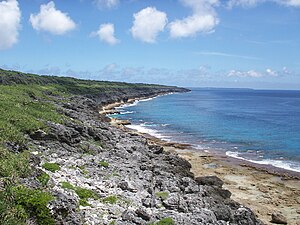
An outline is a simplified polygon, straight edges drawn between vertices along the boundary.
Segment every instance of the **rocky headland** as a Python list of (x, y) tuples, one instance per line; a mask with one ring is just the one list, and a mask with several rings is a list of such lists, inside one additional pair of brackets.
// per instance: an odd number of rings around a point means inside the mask
[[(191, 164), (186, 160), (139, 135), (111, 125), (109, 118), (99, 112), (107, 105), (118, 102), (125, 103), (132, 99), (149, 97), (174, 92), (184, 92), (188, 90), (174, 87), (133, 85), (129, 87), (108, 89), (112, 86), (107, 85), (105, 91), (96, 88), (92, 93), (71, 93), (67, 95), (58, 94), (51, 89), (44, 92), (42, 97), (34, 93), (27, 93), (33, 102), (40, 102), (53, 105), (57, 113), (63, 117), (62, 122), (50, 121), (44, 121), (45, 126), (24, 133), (26, 142), (17, 145), (14, 141), (2, 140), (3, 145), (10, 153), (21, 154), (26, 150), (29, 155), (30, 171), (27, 176), (19, 176), (17, 180), (9, 179), (1, 174), (0, 191), (0, 200), (5, 203), (13, 200), (26, 211), (27, 218), (14, 215), (26, 224), (117, 224), (121, 225), (132, 224), (139, 224), (218, 225), (224, 224), (239, 225), (256, 225), (263, 224), (250, 209), (231, 199), (231, 192), (222, 188), (224, 182), (216, 176), (206, 176), (196, 177), (191, 171)], [(48, 193), (51, 197), (46, 201), (49, 211), (38, 208), (40, 204), (34, 196), (30, 196), (31, 190), (37, 190)], [(12, 85), (11, 80), (17, 85), (24, 85), (24, 77), (14, 74), (14, 80), (9, 76), (5, 76), (0, 80), (1, 87)], [(4, 220), (10, 217), (8, 212), (5, 208), (0, 210), (1, 224), (11, 224)], [(8, 186), (15, 192), (9, 200), (3, 196)], [(37, 85), (47, 86), (50, 82), (46, 80)], [(20, 191), (25, 189), (30, 190), (27, 194)]]

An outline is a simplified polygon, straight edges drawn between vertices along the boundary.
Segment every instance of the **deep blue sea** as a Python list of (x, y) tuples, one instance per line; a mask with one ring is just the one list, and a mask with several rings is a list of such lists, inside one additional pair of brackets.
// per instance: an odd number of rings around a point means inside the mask
[(121, 114), (111, 116), (129, 120), (133, 123), (129, 127), (152, 135), (168, 141), (174, 141), (182, 143), (189, 143), (200, 150), (224, 153), (229, 156), (246, 160), (262, 164), (269, 164), (279, 167), (300, 172), (300, 91), (263, 90), (241, 89), (209, 89), (193, 88), (191, 92), (173, 94), (162, 96), (152, 99), (139, 101), (131, 105), (120, 107)]

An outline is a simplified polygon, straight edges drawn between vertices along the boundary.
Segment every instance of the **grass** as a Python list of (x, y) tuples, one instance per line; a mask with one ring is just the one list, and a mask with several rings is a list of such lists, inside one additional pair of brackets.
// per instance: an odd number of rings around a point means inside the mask
[[(67, 98), (73, 95), (77, 95), (100, 96), (104, 94), (110, 94), (115, 97), (122, 97), (125, 90), (134, 90), (138, 93), (153, 88), (165, 89), (170, 87), (157, 85), (135, 84), (130, 84), (119, 82), (106, 82), (86, 80), (81, 80), (73, 78), (49, 76), (39, 76), (32, 74), (27, 74), (15, 71), (9, 71), (0, 69), (0, 181), (5, 185), (1, 185), (0, 194), (0, 225), (25, 225), (27, 220), (32, 217), (36, 218), (38, 224), (45, 224), (50, 225), (55, 223), (50, 214), (47, 204), (53, 198), (50, 194), (38, 189), (31, 189), (18, 185), (20, 178), (24, 178), (29, 176), (31, 172), (31, 168), (29, 164), (29, 153), (25, 151), (29, 149), (28, 138), (31, 134), (40, 129), (47, 132), (47, 122), (51, 122), (63, 124), (68, 118), (58, 112), (54, 102), (58, 101), (62, 102), (67, 101)], [(85, 189), (64, 184), (65, 188), (73, 189), (80, 198), (80, 204), (84, 205), (88, 205), (87, 198), (98, 198), (97, 194), (90, 190)], [(60, 169), (59, 165), (55, 163), (45, 163), (42, 167), (48, 170), (54, 172)], [(46, 186), (50, 178), (45, 172), (36, 178), (44, 186)], [(20, 153), (16, 154), (11, 152), (5, 148), (7, 142), (11, 145), (17, 146)], [(99, 142), (93, 143), (102, 148), (104, 147), (103, 143)], [(110, 198), (107, 202), (113, 202), (115, 198)], [(91, 154), (90, 149), (86, 149), (87, 153)], [(105, 163), (101, 166), (108, 167)]]
[(109, 167), (109, 163), (105, 161), (101, 161), (97, 163), (99, 164), (99, 165), (103, 167)]
[(169, 197), (169, 193), (167, 192), (156, 192), (155, 194), (157, 197), (163, 199), (161, 200), (165, 200)]
[(51, 215), (50, 210), (47, 206), (48, 204), (53, 198), (49, 193), (39, 190), (30, 189), (20, 185), (16, 186), (8, 180), (5, 186), (5, 190), (0, 191), (0, 224), (5, 225), (19, 225), (26, 224), (27, 219), (34, 216), (37, 220), (38, 224), (45, 225), (54, 225), (54, 220)]
[(54, 173), (55, 172), (59, 170), (60, 170), (60, 166), (56, 163), (47, 163), (49, 162), (45, 163), (42, 165), (43, 168)]
[(0, 146), (0, 177), (11, 178), (22, 177), (26, 177), (30, 172), (29, 157), (29, 153), (28, 152), (24, 152), (19, 154), (15, 154)]
[(118, 196), (114, 195), (113, 195), (106, 197), (102, 199), (101, 198), (101, 202), (109, 204), (116, 204), (119, 199)]
[(167, 218), (164, 218), (160, 220), (157, 222), (149, 224), (150, 225), (174, 225), (175, 223), (173, 219), (169, 217), (165, 217)]
[(76, 189), (71, 183), (67, 182), (61, 182), (61, 184), (62, 188), (66, 189), (75, 190)]
[(47, 173), (43, 172), (42, 174), (37, 177), (37, 179), (41, 184), (42, 186), (46, 186), (48, 183), (50, 179), (50, 177)]
[(53, 105), (50, 103), (43, 102), (35, 99), (42, 97), (46, 98), (46, 96), (42, 94), (43, 90), (39, 87), (35, 85), (28, 85), (8, 86), (0, 85), (0, 143), (9, 142), (15, 143), (19, 145), (24, 145), (27, 141), (24, 136), (24, 134), (29, 134), (39, 129), (46, 129), (46, 122), (51, 121), (59, 123), (63, 123), (63, 116), (58, 113)]
[(74, 190), (77, 195), (79, 196), (80, 200), (79, 199), (79, 204), (83, 206), (90, 206), (90, 205), (87, 200), (90, 198), (94, 199), (98, 199), (99, 198), (96, 192), (95, 192), (91, 190), (79, 187), (73, 186), (71, 183), (67, 182), (61, 182), (61, 184), (62, 188), (72, 190)]

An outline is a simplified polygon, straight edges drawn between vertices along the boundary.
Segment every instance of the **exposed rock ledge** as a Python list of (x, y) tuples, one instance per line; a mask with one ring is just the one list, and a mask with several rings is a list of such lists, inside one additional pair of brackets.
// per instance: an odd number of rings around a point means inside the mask
[[(223, 183), (218, 177), (209, 177), (195, 178), (190, 171), (191, 165), (185, 160), (174, 154), (165, 152), (161, 146), (150, 145), (145, 138), (133, 133), (129, 133), (110, 125), (98, 113), (99, 103), (112, 103), (111, 99), (93, 99), (79, 96), (68, 99), (68, 103), (56, 101), (59, 111), (73, 119), (64, 125), (49, 123), (50, 130), (44, 131), (38, 131), (31, 135), (32, 144), (41, 158), (32, 156), (39, 168), (50, 175), (51, 179), (47, 187), (56, 198), (50, 205), (57, 224), (117, 224), (121, 225), (132, 224), (155, 224), (166, 217), (169, 224), (190, 225), (223, 225), (227, 224), (238, 225), (255, 225), (262, 224), (251, 210), (230, 199), (231, 193), (221, 188)], [(67, 182), (73, 186), (91, 190), (96, 194), (85, 202), (80, 201), (80, 197), (73, 189), (64, 187), (63, 182)], [(59, 164), (61, 169), (53, 173), (40, 167), (46, 162), (51, 162)], [(34, 182), (23, 181), (32, 186)]]

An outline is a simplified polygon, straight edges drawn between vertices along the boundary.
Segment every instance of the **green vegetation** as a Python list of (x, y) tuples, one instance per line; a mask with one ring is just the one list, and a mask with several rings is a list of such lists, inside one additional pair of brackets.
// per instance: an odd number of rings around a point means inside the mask
[(119, 199), (118, 196), (114, 195), (113, 195), (106, 197), (100, 200), (104, 203), (113, 204), (116, 204)]
[(0, 143), (7, 142), (11, 142), (15, 143), (19, 145), (24, 145), (26, 141), (24, 134), (29, 134), (39, 129), (46, 129), (45, 121), (51, 121), (61, 123), (64, 116), (59, 115), (52, 104), (36, 100), (44, 95), (42, 93), (44, 88), (39, 87), (32, 85), (28, 85), (8, 86), (0, 85)]
[(50, 225), (54, 224), (54, 220), (51, 215), (50, 211), (47, 207), (48, 203), (54, 198), (48, 193), (44, 192), (40, 190), (36, 190), (30, 189), (20, 185), (16, 186), (8, 180), (6, 182), (5, 189), (2, 191), (0, 191), (0, 223), (4, 225), (14, 225), (25, 224), (27, 219), (33, 216), (35, 216), (39, 224), (44, 225)]
[(73, 185), (68, 182), (61, 182), (61, 184), (62, 188), (66, 189), (75, 190), (76, 189)]
[(109, 167), (109, 163), (105, 161), (100, 161), (98, 164), (103, 167)]
[(117, 223), (115, 222), (117, 221), (113, 220), (108, 224), (111, 225), (115, 225)]
[(172, 218), (166, 217), (168, 218), (164, 218), (160, 220), (157, 222), (149, 224), (150, 225), (174, 225), (175, 223)]
[(47, 173), (43, 172), (42, 174), (37, 177), (37, 180), (43, 185), (41, 186), (46, 186), (48, 183), (50, 179), (50, 177)]
[(169, 193), (167, 192), (156, 192), (155, 194), (157, 197), (163, 199), (161, 200), (165, 200), (169, 197)]
[(28, 152), (24, 152), (19, 154), (15, 154), (7, 150), (0, 146), (0, 177), (12, 178), (15, 177), (25, 177), (29, 174), (30, 170), (29, 161), (29, 156)]
[(56, 163), (44, 163), (42, 166), (43, 168), (54, 173), (55, 172), (59, 170), (60, 170), (60, 166)]
[[(20, 178), (25, 178), (29, 176), (31, 172), (31, 168), (29, 164), (29, 154), (26, 150), (30, 150), (27, 137), (31, 135), (38, 130), (48, 131), (47, 121), (63, 124), (68, 118), (58, 112), (55, 103), (58, 101), (63, 102), (73, 95), (77, 95), (100, 96), (109, 93), (116, 96), (129, 89), (134, 89), (138, 91), (154, 88), (170, 88), (165, 86), (140, 84), (130, 84), (119, 82), (106, 82), (83, 80), (65, 77), (45, 76), (40, 76), (13, 71), (8, 71), (0, 69), (0, 225), (25, 225), (31, 217), (35, 217), (38, 224), (45, 224), (50, 225), (55, 223), (46, 204), (53, 198), (50, 194), (38, 189), (35, 190), (19, 185)], [(80, 198), (80, 205), (88, 205), (87, 198), (98, 198), (97, 194), (90, 190), (72, 186), (72, 184), (62, 183), (63, 188), (71, 189), (75, 191)], [(50, 178), (47, 173), (43, 173), (35, 178), (44, 186), (46, 186)], [(59, 165), (55, 163), (45, 163), (42, 167), (50, 171), (54, 172), (60, 169)], [(22, 153), (13, 153), (6, 149), (6, 144), (13, 146), (17, 146), (17, 150)], [(97, 140), (91, 143), (103, 148), (104, 144)], [(107, 201), (108, 203), (116, 201), (114, 197), (108, 197)], [(82, 150), (89, 154), (94, 153), (88, 148)], [(106, 167), (110, 165), (104, 163), (102, 166)], [(114, 171), (112, 176), (118, 175)]]
[(68, 182), (61, 182), (62, 189), (63, 188), (71, 190), (74, 190), (79, 197), (80, 199), (79, 201), (80, 205), (85, 206), (90, 206), (90, 205), (87, 201), (87, 199), (91, 198), (93, 199), (97, 199), (99, 198), (97, 194), (93, 191), (88, 189), (83, 188), (74, 186)]
[(78, 166), (78, 167), (81, 171), (82, 174), (87, 175), (89, 172), (86, 170), (85, 165), (80, 165), (82, 166)]

